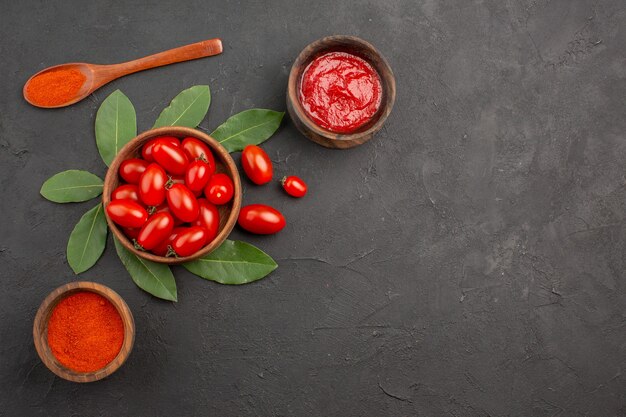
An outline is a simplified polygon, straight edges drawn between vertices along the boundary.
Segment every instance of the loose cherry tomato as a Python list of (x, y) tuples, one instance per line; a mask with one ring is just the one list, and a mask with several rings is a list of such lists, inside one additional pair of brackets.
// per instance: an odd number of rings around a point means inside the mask
[(139, 190), (137, 186), (132, 184), (127, 184), (117, 187), (111, 194), (111, 200), (131, 200), (136, 202), (141, 203), (139, 196)]
[(219, 229), (219, 215), (218, 208), (207, 200), (203, 198), (198, 200), (200, 211), (199, 217), (190, 225), (195, 226), (200, 226), (206, 229), (207, 233), (207, 243), (213, 240), (217, 236)]
[(174, 222), (174, 226), (178, 226), (184, 223), (183, 222), (183, 221), (174, 216), (169, 207), (166, 201), (160, 205), (154, 208), (152, 215), (159, 213), (168, 213), (173, 216)]
[(136, 239), (141, 229), (139, 228), (131, 228), (123, 227), (122, 230), (125, 235), (130, 239)]
[(119, 173), (122, 178), (128, 183), (133, 184), (138, 184), (141, 176), (148, 166), (150, 162), (140, 159), (134, 158), (132, 159), (128, 159), (124, 161), (120, 164)]
[(178, 138), (171, 136), (162, 136), (153, 139), (149, 141), (143, 146), (142, 151), (142, 156), (145, 160), (150, 162), (154, 162), (155, 160), (153, 155), (154, 147), (157, 141), (162, 140), (166, 141), (174, 146), (180, 147), (180, 141)]
[(258, 185), (267, 183), (272, 180), (273, 172), (273, 168), (271, 160), (265, 151), (261, 148), (255, 145), (249, 145), (244, 148), (242, 154), (241, 161), (244, 171), (251, 181)]
[(184, 184), (173, 184), (167, 191), (167, 200), (169, 208), (172, 214), (184, 222), (192, 222), (197, 219), (199, 212), (199, 206), (196, 198), (190, 190)]
[(287, 177), (283, 177), (281, 180), (281, 183), (285, 191), (290, 195), (294, 197), (299, 198), (303, 197), (307, 192), (307, 186), (305, 182), (300, 178), (296, 176), (291, 176)]
[(201, 160), (195, 160), (188, 165), (185, 175), (185, 183), (190, 190), (194, 192), (201, 191), (203, 190), (210, 178), (213, 173), (210, 170), (209, 164)]
[(203, 160), (208, 163), (214, 173), (216, 165), (215, 162), (214, 157), (209, 147), (202, 141), (198, 139), (192, 137), (188, 137), (182, 140), (182, 147), (191, 162), (198, 159)]
[(168, 142), (163, 140), (158, 140), (154, 145), (152, 154), (155, 161), (165, 169), (169, 174), (176, 175), (183, 175), (186, 169), (189, 164), (189, 160), (185, 153), (180, 146), (175, 146)]
[(228, 175), (222, 173), (218, 173), (211, 176), (204, 190), (204, 193), (209, 202), (216, 205), (222, 205), (227, 203), (232, 199), (234, 192), (234, 186), (232, 181)]
[(142, 227), (136, 240), (136, 243), (141, 246), (144, 250), (150, 250), (154, 248), (169, 237), (174, 227), (174, 220), (170, 213), (158, 213), (151, 216)]
[(163, 256), (163, 257), (167, 256), (173, 242), (173, 241), (181, 230), (185, 230), (187, 228), (179, 227), (175, 227), (170, 234), (169, 237), (164, 240), (154, 248), (150, 251), (159, 256)]
[(147, 211), (138, 203), (131, 200), (115, 200), (110, 202), (106, 208), (107, 213), (110, 219), (117, 224), (123, 227), (130, 228), (137, 228), (143, 226), (148, 217)]
[(162, 167), (155, 163), (151, 163), (147, 168), (140, 178), (139, 187), (139, 195), (142, 202), (148, 206), (159, 206), (165, 199), (165, 186), (168, 179), (166, 174)]
[(203, 227), (197, 226), (193, 226), (188, 228), (185, 228), (178, 233), (171, 246), (178, 257), (183, 257), (190, 256), (202, 248), (207, 242), (207, 231)]
[(279, 211), (269, 206), (260, 204), (252, 204), (242, 208), (238, 218), (238, 223), (243, 229), (256, 234), (273, 234), (278, 232), (284, 228), (286, 224), (285, 218), (283, 216)]

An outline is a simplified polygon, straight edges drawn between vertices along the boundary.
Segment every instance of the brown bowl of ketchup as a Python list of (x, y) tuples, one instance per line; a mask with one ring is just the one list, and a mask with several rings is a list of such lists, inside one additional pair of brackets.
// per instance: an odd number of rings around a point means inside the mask
[(375, 133), (381, 129), (393, 106), (396, 94), (395, 79), (392, 71), (384, 57), (369, 43), (359, 38), (351, 36), (329, 36), (309, 44), (298, 56), (292, 66), (288, 81), (287, 108), (291, 118), (300, 132), (313, 141), (325, 147), (345, 149), (359, 145), (372, 138)]

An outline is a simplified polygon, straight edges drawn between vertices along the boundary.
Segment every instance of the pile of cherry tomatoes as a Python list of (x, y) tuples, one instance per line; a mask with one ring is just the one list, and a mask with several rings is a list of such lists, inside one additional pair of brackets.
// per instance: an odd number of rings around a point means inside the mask
[[(120, 166), (119, 175), (124, 183), (111, 192), (111, 201), (106, 208), (109, 218), (119, 226), (127, 237), (132, 240), (137, 249), (151, 252), (159, 256), (171, 256), (184, 257), (192, 255), (214, 240), (219, 231), (220, 218), (218, 206), (228, 204), (234, 196), (234, 184), (228, 175), (216, 172), (215, 159), (209, 147), (201, 140), (191, 137), (180, 139), (170, 136), (161, 136), (148, 141), (141, 150), (141, 158), (126, 159)], [(251, 233), (270, 234), (280, 231), (286, 223), (282, 214), (272, 207), (260, 204), (253, 204), (241, 208), (238, 220), (240, 226)], [(265, 184), (272, 180), (273, 172), (272, 163), (266, 153), (258, 146), (248, 145), (242, 153), (242, 163), (245, 174), (256, 184)], [(297, 177), (287, 177), (282, 180), (283, 187), (287, 193), (295, 197), (303, 197), (307, 192), (306, 184)]]

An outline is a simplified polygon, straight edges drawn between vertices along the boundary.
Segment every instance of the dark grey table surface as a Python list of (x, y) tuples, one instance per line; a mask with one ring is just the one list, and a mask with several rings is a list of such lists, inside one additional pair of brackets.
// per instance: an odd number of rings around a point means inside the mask
[[(0, 9), (0, 184), (0, 262), (0, 416), (626, 416), (625, 158), (626, 152), (626, 4), (621, 0), (396, 1), (340, 2), (144, 1), (55, 2), (3, 0)], [(278, 235), (258, 238), (236, 230), (232, 236), (260, 246), (277, 260), (280, 267), (267, 279), (242, 287), (220, 286), (175, 267), (180, 302), (161, 302), (136, 288), (109, 243), (103, 258), (88, 272), (75, 277), (65, 261), (65, 243), (75, 223), (94, 202), (66, 205), (49, 203), (38, 194), (42, 182), (54, 173), (73, 168), (105, 174), (93, 135), (95, 112), (104, 98), (118, 87), (135, 103), (140, 131), (148, 128), (174, 95), (193, 84), (210, 84), (213, 98), (208, 118), (200, 126), (209, 131), (235, 112), (254, 107), (284, 110), (287, 73), (295, 57), (307, 43), (329, 34), (353, 34), (374, 42), (390, 62), (399, 83), (396, 105), (384, 129), (369, 143), (349, 151), (326, 150), (303, 138), (289, 120), (264, 147), (275, 162), (276, 175), (299, 174), (309, 182), (311, 194), (301, 200), (286, 199), (277, 186), (255, 187), (245, 183), (245, 202), (268, 202), (284, 212), (290, 225)], [(138, 337), (130, 359), (115, 375), (97, 383), (79, 386), (54, 377), (38, 359), (32, 343), (32, 321), (39, 303), (54, 287), (81, 278), (104, 283), (124, 296), (135, 316)], [(50, 65), (74, 61), (113, 63), (212, 37), (222, 37), (226, 49), (221, 56), (148, 71), (116, 81), (77, 105), (52, 112), (29, 107), (21, 98), (21, 86), (32, 73)]]

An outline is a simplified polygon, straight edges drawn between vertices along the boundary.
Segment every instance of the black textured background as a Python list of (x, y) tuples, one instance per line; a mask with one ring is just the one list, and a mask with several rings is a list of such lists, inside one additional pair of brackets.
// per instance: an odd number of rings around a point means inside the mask
[[(625, 158), (626, 154), (626, 5), (623, 0), (490, 0), (245, 2), (241, 1), (2, 1), (0, 8), (0, 215), (0, 416), (21, 416), (626, 416)], [(384, 129), (371, 142), (350, 151), (327, 150), (303, 138), (288, 120), (264, 147), (275, 162), (276, 175), (297, 174), (309, 181), (310, 195), (300, 201), (286, 198), (276, 185), (255, 187), (246, 182), (245, 203), (268, 202), (283, 211), (290, 225), (275, 237), (254, 237), (236, 230), (232, 237), (256, 244), (277, 259), (280, 266), (268, 279), (242, 287), (219, 286), (176, 268), (179, 303), (160, 302), (135, 287), (110, 245), (96, 267), (76, 278), (65, 262), (65, 243), (75, 223), (95, 202), (63, 205), (46, 202), (38, 192), (45, 178), (65, 169), (85, 169), (104, 176), (105, 168), (96, 149), (93, 130), (96, 109), (108, 94), (119, 87), (136, 105), (139, 131), (147, 129), (174, 95), (193, 84), (210, 84), (213, 98), (209, 115), (201, 127), (209, 131), (235, 112), (254, 107), (284, 109), (287, 73), (296, 55), (307, 43), (328, 34), (354, 34), (373, 42), (389, 60), (399, 82), (396, 106)], [(137, 340), (129, 361), (113, 376), (95, 384), (77, 385), (56, 378), (41, 364), (32, 345), (31, 326), (38, 305), (53, 288), (79, 278), (108, 284), (126, 299), (137, 320)], [(74, 61), (113, 63), (216, 36), (224, 39), (225, 51), (221, 56), (143, 72), (114, 82), (79, 104), (53, 112), (30, 107), (21, 98), (21, 86), (31, 74), (49, 65)]]

